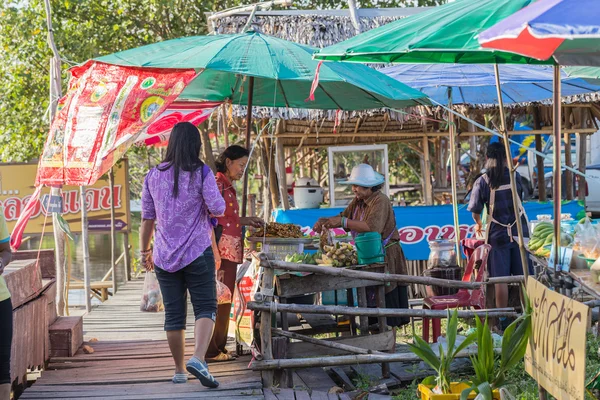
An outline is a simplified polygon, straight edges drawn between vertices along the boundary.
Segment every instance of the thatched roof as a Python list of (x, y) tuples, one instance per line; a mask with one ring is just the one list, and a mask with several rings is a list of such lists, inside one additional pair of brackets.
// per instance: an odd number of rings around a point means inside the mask
[[(252, 28), (259, 32), (291, 41), (320, 48), (335, 44), (356, 35), (356, 30), (350, 17), (350, 11), (346, 10), (301, 10), (257, 12), (252, 23)], [(403, 8), (357, 9), (357, 14), (363, 31), (369, 30), (391, 22), (426, 10), (431, 7), (410, 7)], [(249, 13), (242, 13), (216, 21), (216, 32), (221, 33), (239, 33), (246, 24)]]
[[(253, 116), (258, 119), (273, 118), (285, 120), (284, 129), (279, 132), (284, 138), (284, 146), (296, 146), (301, 145), (318, 146), (391, 142), (419, 139), (425, 130), (432, 135), (441, 135), (446, 128), (445, 123), (435, 122), (446, 119), (446, 111), (440, 107), (414, 107), (399, 113), (387, 110), (372, 110), (361, 112), (342, 112), (337, 115), (339, 122), (334, 131), (336, 111), (308, 110), (254, 107)], [(316, 47), (325, 47), (353, 37), (357, 33), (350, 16), (349, 10), (292, 10), (282, 11), (257, 12), (251, 27), (257, 31), (284, 39)], [(362, 30), (365, 31), (428, 9), (426, 6), (421, 8), (357, 9)], [(216, 20), (215, 27), (218, 33), (233, 33), (240, 32), (246, 24), (250, 13), (242, 13)], [(483, 124), (485, 119), (483, 114), (492, 115), (492, 125), (497, 116), (496, 105), (479, 105), (475, 106), (455, 106), (462, 114), (473, 117), (476, 121)], [(509, 117), (508, 126), (512, 126), (512, 121), (518, 116), (530, 113), (530, 104), (516, 104), (509, 107)], [(566, 103), (595, 102), (600, 100), (598, 93), (565, 98)], [(549, 105), (541, 103), (541, 125), (548, 127), (552, 126), (552, 114)], [(233, 106), (229, 112), (231, 116), (238, 117), (247, 115), (245, 107)], [(461, 121), (460, 129), (464, 131), (470, 130), (467, 121)]]

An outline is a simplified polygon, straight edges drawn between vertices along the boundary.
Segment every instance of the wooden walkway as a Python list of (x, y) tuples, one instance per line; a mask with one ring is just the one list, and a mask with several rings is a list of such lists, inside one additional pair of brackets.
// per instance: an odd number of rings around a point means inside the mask
[[(197, 399), (217, 397), (224, 399), (264, 399), (259, 373), (247, 369), (251, 356), (240, 357), (237, 361), (211, 364), (209, 368), (222, 385), (217, 389), (206, 389), (192, 376), (187, 384), (172, 384), (170, 380), (175, 372), (163, 329), (164, 313), (143, 313), (139, 309), (143, 280), (134, 280), (120, 288), (117, 295), (97, 307), (88, 315), (84, 316), (84, 336), (87, 344), (94, 349), (94, 354), (86, 354), (80, 349), (74, 358), (54, 358), (38, 380), (22, 394), (21, 399), (161, 399)], [(193, 313), (189, 304), (188, 309), (187, 345), (186, 352), (189, 358), (193, 351)]]
[[(203, 399), (208, 398), (256, 400), (308, 400), (312, 399), (327, 400), (350, 399), (344, 394), (328, 394), (327, 390), (335, 384), (321, 371), (301, 370), (295, 376), (296, 389), (276, 389), (263, 391), (259, 372), (249, 371), (250, 356), (243, 356), (234, 361), (210, 364), (209, 369), (221, 383), (219, 389), (206, 389), (191, 375), (187, 384), (172, 384), (173, 364), (163, 329), (164, 313), (145, 313), (138, 310), (144, 281), (139, 278), (119, 288), (117, 295), (93, 309), (91, 313), (84, 316), (84, 343), (94, 348), (93, 354), (85, 354), (81, 348), (73, 358), (54, 358), (38, 380), (21, 395), (20, 399), (106, 399), (110, 400), (149, 399)], [(186, 355), (191, 356), (193, 349), (193, 309), (188, 303), (188, 323), (186, 333), (187, 340)], [(227, 343), (231, 351), (235, 350), (234, 341)]]

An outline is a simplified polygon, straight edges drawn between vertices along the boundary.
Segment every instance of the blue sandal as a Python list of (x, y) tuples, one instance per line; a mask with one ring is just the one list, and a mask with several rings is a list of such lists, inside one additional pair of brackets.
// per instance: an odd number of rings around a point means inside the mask
[(175, 373), (172, 379), (172, 382), (176, 384), (185, 383), (187, 383), (188, 378), (187, 374), (183, 373)]
[(212, 376), (208, 370), (207, 363), (200, 361), (197, 357), (193, 357), (187, 362), (186, 367), (187, 371), (196, 377), (200, 381), (203, 386), (210, 388), (217, 388), (219, 385), (218, 381)]

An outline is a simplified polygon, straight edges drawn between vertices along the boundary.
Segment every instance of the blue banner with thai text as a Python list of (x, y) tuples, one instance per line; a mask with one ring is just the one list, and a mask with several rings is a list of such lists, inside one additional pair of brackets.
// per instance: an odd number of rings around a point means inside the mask
[[(429, 252), (428, 242), (439, 238), (454, 239), (453, 214), (451, 205), (441, 205), (437, 206), (419, 206), (393, 207), (404, 253), (409, 260), (428, 260)], [(275, 210), (273, 214), (276, 222), (297, 224), (303, 227), (308, 226), (312, 227), (318, 218), (338, 215), (344, 208), (323, 208), (319, 209), (301, 209), (284, 211), (280, 209)], [(474, 233), (474, 222), (466, 204), (459, 207), (459, 219), (461, 234), (461, 239), (470, 238)], [(553, 203), (525, 202), (524, 207), (530, 220), (536, 219), (536, 215), (553, 215)], [(576, 201), (562, 203), (562, 214), (570, 214), (574, 218), (583, 211), (583, 207)]]

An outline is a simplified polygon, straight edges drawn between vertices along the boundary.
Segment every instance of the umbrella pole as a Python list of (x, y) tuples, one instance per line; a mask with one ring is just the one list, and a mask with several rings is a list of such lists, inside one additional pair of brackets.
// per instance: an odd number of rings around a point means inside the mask
[(506, 158), (509, 169), (510, 184), (516, 222), (518, 241), (525, 280), (527, 281), (529, 274), (527, 251), (526, 251), (523, 234), (522, 220), (520, 214), (520, 209), (516, 206), (519, 202), (516, 180), (516, 175), (513, 167), (508, 132), (506, 128), (505, 110), (504, 109), (500, 81), (498, 64), (494, 64), (494, 69), (500, 116), (500, 125), (502, 132), (504, 145), (506, 154)]
[[(246, 115), (246, 133), (245, 144), (247, 149), (250, 150), (251, 137), (252, 119), (253, 96), (254, 82), (254, 77), (249, 77), (248, 88), (247, 117)], [(241, 216), (246, 218), (247, 212), (248, 182), (249, 169), (247, 167), (244, 175), (243, 188), (242, 207)]]
[[(452, 198), (453, 216), (454, 224), (456, 253), (459, 261), (461, 260), (461, 251), (460, 240), (461, 240), (458, 210), (458, 198), (457, 191), (458, 179), (456, 153), (456, 135), (457, 133), (454, 121), (454, 114), (449, 112), (448, 119), (449, 126), (450, 148), (451, 178), (451, 188)], [(452, 110), (452, 88), (448, 88), (448, 107)]]
[(554, 251), (555, 285), (558, 281), (559, 276), (560, 252), (561, 220), (561, 184), (561, 155), (562, 149), (561, 128), (562, 124), (561, 107), (561, 95), (560, 72), (560, 66), (554, 65), (553, 94), (553, 184), (554, 223)]

